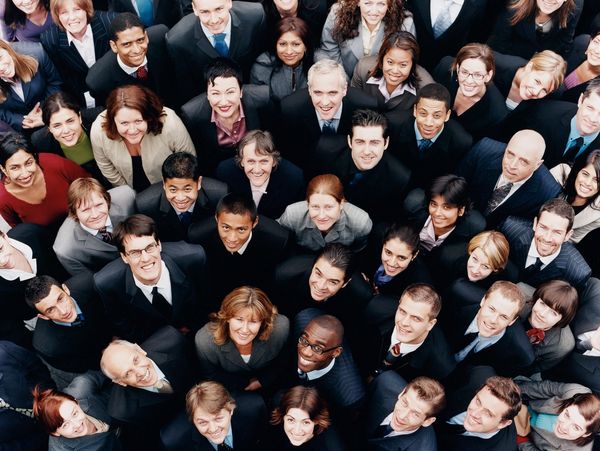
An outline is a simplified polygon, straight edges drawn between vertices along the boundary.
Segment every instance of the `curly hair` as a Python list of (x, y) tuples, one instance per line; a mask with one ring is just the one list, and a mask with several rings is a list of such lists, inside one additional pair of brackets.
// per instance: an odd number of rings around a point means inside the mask
[[(336, 18), (334, 27), (332, 33), (334, 39), (340, 43), (344, 41), (358, 36), (361, 17), (359, 5), (359, 0), (342, 0), (338, 3), (339, 7), (336, 12)], [(407, 16), (404, 7), (404, 0), (388, 0), (388, 8), (383, 21), (386, 34), (400, 31), (403, 23)]]

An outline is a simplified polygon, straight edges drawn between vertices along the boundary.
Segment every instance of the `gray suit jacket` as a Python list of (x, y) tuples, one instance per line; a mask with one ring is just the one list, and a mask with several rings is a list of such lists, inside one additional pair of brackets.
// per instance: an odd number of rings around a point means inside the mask
[[(63, 223), (58, 232), (53, 248), (60, 262), (72, 276), (84, 271), (97, 272), (106, 264), (119, 257), (119, 252), (115, 246), (105, 242), (83, 229), (76, 219), (68, 217)], [(126, 185), (108, 190), (111, 197), (111, 205), (109, 213), (113, 228), (134, 212), (135, 191)]]
[[(529, 406), (535, 411), (539, 413), (556, 414), (560, 413), (559, 407), (561, 402), (579, 393), (590, 393), (590, 390), (582, 385), (576, 384), (547, 381), (530, 381), (516, 380), (521, 390), (523, 400), (528, 402)], [(593, 442), (581, 447), (577, 446), (573, 442), (556, 437), (553, 432), (532, 426), (530, 436), (531, 442), (519, 444), (519, 451), (537, 451), (541, 450), (548, 451), (556, 450), (565, 451), (588, 451), (592, 450)]]

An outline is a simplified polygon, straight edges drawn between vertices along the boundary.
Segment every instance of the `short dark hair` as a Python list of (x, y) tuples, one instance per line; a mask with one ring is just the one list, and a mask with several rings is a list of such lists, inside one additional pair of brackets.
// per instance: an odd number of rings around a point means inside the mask
[(594, 93), (599, 96), (600, 96), (600, 80), (599, 78), (595, 78), (590, 81), (589, 81), (587, 86), (584, 92), (583, 93), (583, 98), (587, 98), (588, 97), (593, 93)]
[(315, 387), (296, 386), (287, 390), (282, 396), (278, 406), (273, 410), (270, 421), (271, 425), (278, 425), (283, 423), (285, 416), (290, 409), (297, 408), (306, 412), (311, 420), (315, 423), (314, 434), (317, 435), (323, 432), (331, 425), (331, 421), (326, 400), (319, 393)]
[[(572, 203), (577, 195), (577, 192), (575, 186), (575, 182), (580, 171), (589, 165), (592, 165), (595, 173), (591, 174), (600, 180), (600, 150), (593, 150), (584, 159), (584, 155), (576, 158), (570, 171), (563, 185), (563, 194), (568, 203)], [(600, 209), (596, 202), (600, 194), (600, 189), (594, 195), (586, 199), (586, 206), (590, 206), (593, 210), (598, 210)], [(600, 91), (600, 79), (596, 80), (593, 80), (598, 82), (598, 86)]]
[(427, 99), (440, 101), (444, 102), (446, 110), (449, 111), (451, 106), (451, 97), (448, 89), (444, 86), (438, 83), (431, 83), (419, 89), (416, 99), (415, 104), (416, 106), (421, 99)]
[(52, 115), (63, 109), (73, 110), (76, 114), (80, 114), (81, 108), (76, 98), (71, 94), (64, 91), (60, 91), (51, 95), (43, 102), (42, 113), (42, 119), (45, 125), (49, 127)]
[(215, 79), (219, 77), (226, 78), (235, 78), (237, 81), (240, 88), (241, 89), (243, 85), (243, 80), (242, 71), (240, 65), (229, 58), (218, 57), (215, 58), (206, 66), (204, 74), (207, 87), (214, 85)]
[(354, 127), (376, 127), (380, 126), (382, 129), (382, 135), (385, 140), (388, 136), (388, 122), (386, 117), (382, 114), (378, 112), (372, 110), (366, 109), (359, 109), (355, 110), (352, 116), (352, 126), (350, 132), (350, 136), (352, 139), (354, 132)]
[(576, 289), (567, 282), (562, 280), (551, 280), (540, 285), (533, 294), (531, 301), (532, 306), (540, 299), (549, 307), (563, 316), (557, 323), (555, 327), (563, 328), (571, 322), (577, 312), (578, 302), (578, 294)]
[(559, 198), (553, 198), (545, 202), (541, 207), (537, 216), (537, 220), (539, 221), (543, 212), (549, 212), (568, 220), (567, 233), (571, 230), (573, 225), (575, 214), (572, 206), (568, 202), (563, 199)]
[(137, 237), (152, 236), (155, 241), (159, 241), (156, 224), (152, 218), (142, 214), (135, 214), (130, 216), (114, 227), (113, 236), (113, 243), (118, 249), (120, 253), (125, 254), (125, 245), (124, 243), (127, 236), (132, 235)]
[(217, 218), (222, 213), (228, 213), (238, 215), (250, 215), (253, 224), (256, 220), (258, 215), (256, 206), (251, 198), (235, 193), (229, 193), (221, 198), (218, 203), (216, 209), (215, 214)]
[(28, 306), (35, 310), (36, 308), (36, 304), (49, 295), (52, 286), (56, 286), (60, 288), (61, 284), (57, 280), (50, 276), (46, 275), (40, 275), (28, 281), (25, 287), (25, 301)]
[(0, 165), (5, 167), (8, 159), (9, 159), (19, 151), (22, 150), (33, 156), (36, 162), (39, 162), (39, 157), (38, 153), (29, 142), (22, 134), (15, 132), (11, 132), (0, 135)]
[(315, 260), (315, 263), (322, 258), (328, 262), (332, 266), (340, 270), (344, 273), (344, 282), (347, 282), (351, 278), (353, 271), (353, 254), (349, 247), (343, 245), (338, 243), (329, 243), (320, 252)]
[(187, 152), (176, 152), (169, 155), (164, 161), (161, 169), (163, 181), (174, 178), (198, 180), (201, 175), (200, 167), (196, 156)]
[(238, 144), (237, 151), (234, 158), (236, 163), (241, 167), (241, 163), (243, 158), (243, 151), (245, 147), (253, 143), (255, 144), (255, 153), (259, 155), (264, 155), (271, 156), (274, 161), (274, 169), (280, 163), (282, 158), (280, 152), (276, 149), (273, 137), (269, 131), (257, 130), (252, 130), (245, 135)]
[(410, 248), (413, 255), (419, 250), (420, 242), (420, 237), (419, 235), (420, 231), (410, 224), (394, 223), (385, 230), (383, 241), (382, 245), (393, 239), (397, 239), (408, 246)]
[(427, 194), (427, 201), (429, 202), (435, 196), (442, 196), (447, 203), (454, 205), (460, 208), (464, 207), (466, 211), (470, 208), (471, 204), (469, 195), (467, 182), (464, 178), (455, 175), (449, 174), (434, 179)]
[(145, 31), (145, 27), (141, 20), (137, 15), (130, 12), (124, 12), (116, 15), (116, 17), (111, 21), (109, 35), (109, 39), (115, 43), (118, 39), (117, 34), (125, 30), (138, 27)]

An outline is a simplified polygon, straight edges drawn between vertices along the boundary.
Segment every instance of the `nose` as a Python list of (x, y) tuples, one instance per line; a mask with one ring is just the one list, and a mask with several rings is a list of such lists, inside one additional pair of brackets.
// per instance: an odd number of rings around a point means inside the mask
[(326, 280), (324, 279), (319, 279), (316, 284), (319, 290), (324, 290), (326, 286)]
[(232, 242), (236, 241), (236, 237), (235, 232), (231, 231), (229, 231), (225, 236), (226, 240)]
[(299, 434), (301, 431), (301, 427), (299, 422), (296, 422), (294, 426), (293, 431), (297, 434)]
[(150, 260), (151, 257), (149, 253), (144, 249), (141, 253), (141, 260), (142, 262), (146, 262)]
[(242, 332), (248, 332), (249, 330), (249, 328), (248, 321), (243, 321), (241, 329)]
[(219, 22), (219, 15), (215, 13), (212, 13), (210, 17), (210, 22), (211, 24), (215, 24)]
[(433, 125), (433, 117), (431, 116), (427, 116), (425, 119), (424, 123), (427, 125)]

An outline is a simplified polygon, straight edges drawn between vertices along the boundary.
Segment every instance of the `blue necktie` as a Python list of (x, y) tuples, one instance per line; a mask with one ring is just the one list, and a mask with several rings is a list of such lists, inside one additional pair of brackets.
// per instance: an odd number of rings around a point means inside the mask
[(147, 27), (153, 25), (153, 0), (136, 0), (137, 10), (138, 8), (140, 18), (143, 24)]
[(182, 225), (186, 228), (190, 225), (192, 214), (191, 212), (187, 211), (178, 214), (178, 217)]
[(218, 54), (223, 57), (227, 57), (229, 52), (229, 50), (226, 42), (225, 41), (226, 34), (224, 33), (213, 34), (214, 42), (214, 47)]
[(362, 172), (358, 171), (360, 172), (356, 172), (353, 177), (350, 181), (349, 184), (350, 186), (354, 186), (358, 184), (364, 177), (365, 176), (364, 172)]
[(418, 144), (419, 151), (423, 152), (427, 150), (432, 144), (432, 141), (429, 139), (421, 139)]
[(333, 135), (337, 133), (333, 124), (333, 118), (332, 120), (328, 120), (324, 121), (322, 128), (322, 133), (328, 135)]
[(464, 348), (460, 351), (455, 354), (455, 361), (458, 363), (462, 362), (468, 355), (469, 353), (475, 349), (481, 338), (478, 333), (477, 336)]
[(433, 25), (433, 30), (434, 38), (437, 39), (451, 26), (452, 22), (450, 8), (454, 0), (446, 0), (444, 7), (437, 17), (435, 22)]

